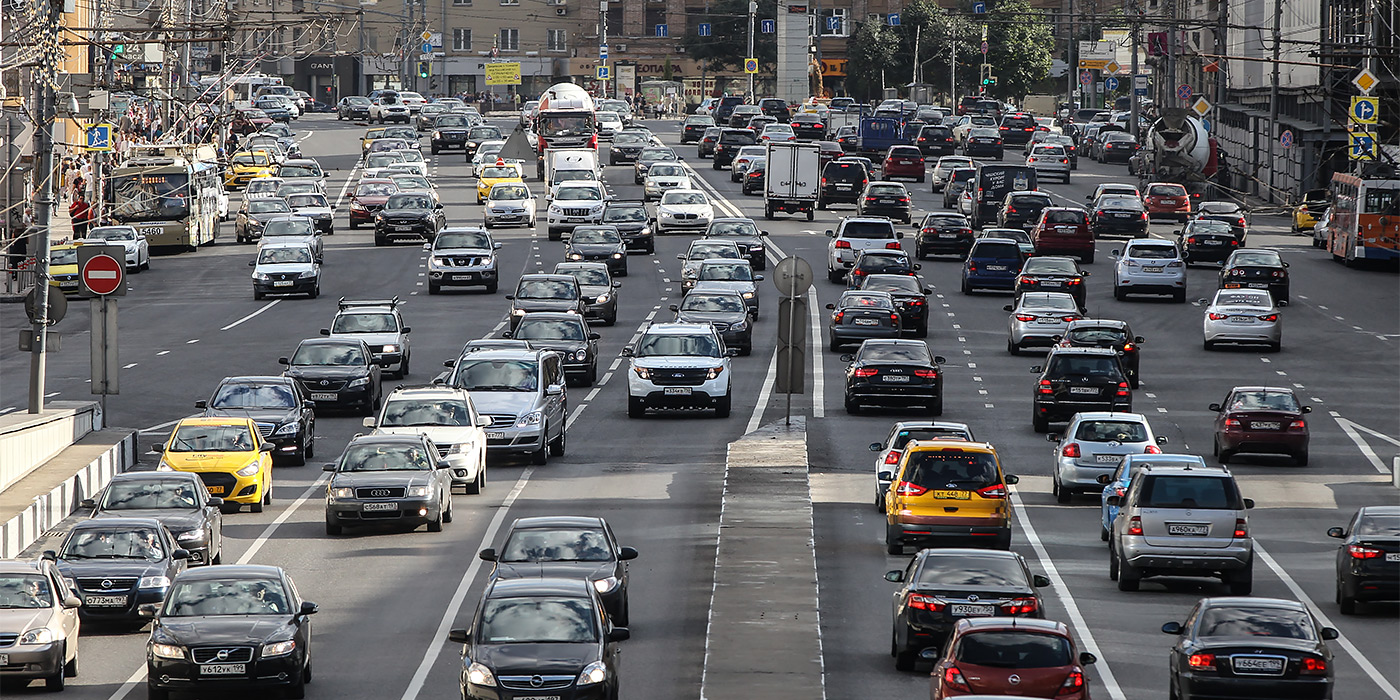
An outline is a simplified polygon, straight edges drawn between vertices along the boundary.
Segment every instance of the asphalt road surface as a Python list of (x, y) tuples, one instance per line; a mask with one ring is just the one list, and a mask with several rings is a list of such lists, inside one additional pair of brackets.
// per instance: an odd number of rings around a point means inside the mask
[[(458, 647), (444, 642), (447, 627), (468, 621), (485, 578), (476, 551), (494, 545), (513, 517), (586, 513), (608, 517), (621, 541), (642, 551), (632, 568), (632, 640), (623, 645), (622, 697), (673, 700), (698, 697), (726, 446), (759, 424), (781, 420), (785, 402), (771, 391), (777, 296), (770, 282), (760, 283), (764, 310), (752, 357), (734, 359), (734, 416), (725, 420), (703, 417), (627, 419), (621, 349), (647, 321), (672, 317), (666, 306), (679, 300), (679, 260), (691, 236), (662, 237), (653, 256), (634, 256), (622, 288), (618, 325), (603, 329), (599, 384), (570, 390), (569, 454), (542, 467), (493, 462), (484, 494), (456, 497), (456, 519), (441, 534), (381, 532), (329, 539), (323, 532), (323, 463), (361, 429), (359, 416), (319, 416), (314, 463), (276, 469), (273, 507), (227, 517), (225, 561), (286, 566), (304, 596), (319, 603), (313, 648), (317, 671), (311, 697), (376, 700), (457, 697)], [(1110, 251), (1122, 242), (1103, 241), (1088, 284), (1091, 314), (1128, 320), (1146, 340), (1135, 404), (1174, 451), (1209, 454), (1212, 413), (1205, 408), (1239, 383), (1293, 386), (1313, 409), (1310, 467), (1262, 459), (1232, 466), (1246, 495), (1258, 501), (1250, 523), (1260, 551), (1254, 595), (1305, 598), (1343, 635), (1336, 643), (1337, 698), (1398, 700), (1400, 643), (1394, 607), (1343, 618), (1332, 603), (1335, 541), (1324, 535), (1362, 505), (1395, 502), (1386, 468), (1400, 448), (1400, 290), (1392, 273), (1345, 269), (1288, 231), (1282, 218), (1255, 220), (1250, 244), (1278, 248), (1291, 264), (1292, 299), (1281, 353), (1201, 350), (1199, 305), (1112, 300)], [(108, 399), (109, 423), (143, 429), (142, 446), (155, 443), (226, 375), (280, 373), (277, 360), (331, 321), (338, 298), (405, 297), (415, 373), (404, 384), (428, 382), (465, 341), (501, 331), (508, 290), (519, 272), (549, 271), (563, 251), (539, 230), (498, 229), (502, 290), (426, 295), (424, 251), (417, 244), (375, 249), (369, 230), (349, 231), (343, 189), (354, 178), (361, 127), (316, 114), (295, 122), (305, 152), (331, 171), (328, 191), (338, 205), (337, 232), (327, 240), (321, 297), (253, 301), (248, 267), (254, 248), (235, 244), (229, 223), (218, 243), (191, 254), (156, 257), (120, 302), (121, 394)], [(1014, 548), (1055, 581), (1046, 596), (1049, 617), (1065, 621), (1100, 660), (1090, 673), (1096, 698), (1155, 700), (1167, 697), (1166, 653), (1173, 639), (1158, 630), (1163, 622), (1182, 619), (1197, 597), (1226, 593), (1217, 581), (1154, 578), (1137, 593), (1120, 593), (1107, 577), (1107, 547), (1099, 540), (1096, 498), (1058, 506), (1050, 494), (1051, 445), (1030, 426), (1033, 356), (1012, 357), (1005, 352), (1007, 296), (958, 294), (958, 261), (924, 261), (922, 273), (935, 292), (929, 346), (948, 359), (944, 419), (965, 421), (997, 446), (1008, 472), (1020, 475)], [(843, 365), (836, 354), (818, 350), (807, 394), (793, 397), (794, 411), (812, 416), (810, 450), (827, 697), (914, 698), (927, 694), (927, 672), (895, 672), (889, 650), (891, 586), (880, 577), (908, 560), (883, 554), (883, 519), (873, 507), (872, 441), (881, 440), (898, 413), (848, 416), (842, 408)], [(746, 197), (689, 146), (676, 148), (726, 207), (760, 220), (776, 256), (802, 255), (818, 270), (813, 309), (835, 300), (841, 288), (822, 279), (828, 230), (849, 208), (820, 212), (818, 218), (762, 221), (761, 197)], [(80, 673), (65, 694), (81, 700), (117, 700), (144, 695), (144, 632), (83, 630)], [(88, 308), (76, 302), (55, 329), (65, 335), (63, 350), (49, 359), (49, 400), (88, 399)], [(428, 157), (452, 226), (481, 223), (468, 166), (459, 152)], [(0, 411), (24, 410), (28, 360), (8, 340), (0, 351)], [(1045, 186), (1059, 201), (1077, 204), (1100, 182), (1131, 182), (1124, 168), (1083, 161), (1070, 184)], [(629, 167), (607, 167), (606, 179), (617, 198), (641, 199)], [(1213, 269), (1191, 269), (1188, 299), (1207, 297), (1216, 288)], [(0, 306), (0, 338), (12, 338), (25, 321), (20, 305)], [(910, 184), (919, 211), (939, 209), (927, 185)], [(647, 123), (670, 145), (679, 140), (676, 122)], [(1169, 236), (1174, 224), (1153, 224), (1154, 234)]]

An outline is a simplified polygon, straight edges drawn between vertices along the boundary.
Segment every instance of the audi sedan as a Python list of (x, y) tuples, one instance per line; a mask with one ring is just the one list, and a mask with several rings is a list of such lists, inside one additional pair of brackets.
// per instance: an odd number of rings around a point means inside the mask
[(353, 438), (338, 462), (325, 464), (324, 470), (332, 474), (326, 486), (325, 525), (326, 535), (340, 535), (345, 527), (382, 525), (405, 526), (412, 529), (425, 523), (429, 532), (442, 532), (443, 524), (452, 521), (451, 491), (452, 487), (450, 462), (439, 458), (439, 450), (423, 435), (375, 434)]
[(942, 364), (947, 361), (941, 356), (932, 355), (923, 340), (911, 340), (872, 339), (863, 342), (856, 355), (842, 355), (841, 361), (847, 362), (844, 400), (846, 411), (851, 414), (859, 413), (866, 405), (899, 406), (923, 405), (929, 415), (940, 416), (943, 409), (943, 385)]

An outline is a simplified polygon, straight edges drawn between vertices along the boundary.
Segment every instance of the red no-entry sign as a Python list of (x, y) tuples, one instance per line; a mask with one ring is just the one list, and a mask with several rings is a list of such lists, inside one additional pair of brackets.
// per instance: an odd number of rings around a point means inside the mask
[(87, 259), (83, 265), (80, 272), (82, 283), (91, 293), (101, 296), (109, 295), (119, 290), (124, 282), (124, 262), (105, 254), (99, 254)]

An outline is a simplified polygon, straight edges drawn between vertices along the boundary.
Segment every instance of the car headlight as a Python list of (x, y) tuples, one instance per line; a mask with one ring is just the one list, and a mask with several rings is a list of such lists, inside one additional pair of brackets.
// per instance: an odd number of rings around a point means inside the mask
[(643, 367), (633, 367), (633, 370), (641, 380), (649, 380), (650, 376), (650, 372), (649, 368)]
[(257, 474), (261, 466), (261, 460), (259, 459), (251, 462), (244, 467), (236, 471), (236, 475), (247, 477)]
[(548, 209), (549, 213), (553, 214), (562, 215), (562, 208), (557, 205), (551, 204)]
[(584, 361), (587, 357), (587, 349), (580, 349), (573, 352), (574, 359), (578, 361)]
[(406, 493), (407, 497), (413, 497), (420, 498), (428, 496), (429, 490), (427, 486), (413, 486), (407, 488)]
[(162, 588), (169, 588), (171, 581), (167, 576), (160, 575), (156, 576), (146, 576), (141, 578), (139, 582), (139, 588), (147, 589)]
[(346, 499), (353, 498), (354, 494), (354, 489), (351, 487), (335, 487), (328, 490), (332, 499)]
[(674, 214), (669, 211), (660, 211), (660, 216), (664, 218), (673, 218)]
[(266, 281), (270, 280), (270, 275), (263, 273), (256, 272), (252, 274), (252, 278), (259, 281)]
[(587, 665), (579, 675), (577, 683), (579, 686), (592, 685), (603, 682), (607, 676), (606, 666), (600, 661), (596, 661)]
[(442, 135), (440, 131), (434, 131), (432, 134), (432, 138), (437, 139), (441, 139)]
[(284, 641), (272, 642), (264, 645), (261, 657), (268, 658), (288, 655), (295, 649), (296, 645), (295, 640), (286, 640)]
[(718, 377), (724, 370), (724, 366), (720, 366), (716, 367), (708, 368), (706, 376), (707, 380), (712, 380)]
[(516, 427), (525, 427), (536, 426), (541, 423), (542, 416), (540, 411), (533, 411), (520, 416), (516, 422)]
[(620, 579), (615, 576), (609, 576), (605, 578), (594, 580), (593, 583), (594, 588), (600, 593), (609, 593), (620, 585)]
[(299, 426), (297, 422), (293, 421), (282, 425), (275, 430), (272, 434), (285, 436), (288, 435), (292, 435), (296, 433)]
[(571, 253), (566, 257), (570, 260), (578, 261), (583, 259), (583, 255), (578, 253)]
[(201, 529), (195, 529), (182, 532), (177, 535), (177, 541), (182, 542), (196, 542), (204, 538), (205, 531)]
[(387, 344), (383, 346), (382, 353), (394, 353), (399, 351), (398, 347), (394, 344)]
[(650, 227), (644, 227), (639, 231), (639, 235), (646, 236), (652, 233)]
[(176, 645), (157, 643), (153, 643), (150, 648), (151, 654), (159, 658), (179, 660), (184, 658), (184, 648)]
[(513, 309), (512, 314), (516, 316), (522, 316), (526, 315), (526, 311), (522, 309)]
[(738, 331), (742, 331), (747, 329), (747, 323), (744, 321), (739, 321), (730, 325), (730, 330)]
[(625, 256), (624, 255), (623, 253), (615, 253), (611, 256), (615, 259), (621, 259)]
[(174, 467), (162, 458), (158, 462), (156, 471), (175, 471)]
[(49, 644), (55, 642), (55, 637), (51, 629), (45, 628), (40, 628), (27, 631), (19, 638), (19, 645), (32, 645)]
[(491, 670), (484, 665), (478, 662), (474, 662), (468, 667), (467, 678), (469, 684), (481, 686), (496, 687), (496, 682)]
[(611, 296), (607, 293), (600, 295), (596, 298), (596, 303), (603, 304), (601, 303), (606, 303), (610, 300)]
[(368, 376), (364, 376), (350, 381), (347, 385), (347, 387), (352, 387), (365, 386), (369, 384), (370, 380)]
[(312, 278), (317, 277), (319, 273), (314, 270), (310, 270), (300, 273), (298, 276), (299, 279), (308, 279)]
[(752, 292), (745, 292), (741, 295), (746, 299), (753, 299), (756, 293)]

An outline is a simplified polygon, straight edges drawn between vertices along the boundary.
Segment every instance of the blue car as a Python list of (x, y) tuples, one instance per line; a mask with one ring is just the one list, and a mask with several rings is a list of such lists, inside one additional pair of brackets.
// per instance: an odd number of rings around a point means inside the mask
[(1140, 471), (1144, 465), (1186, 467), (1215, 471), (1224, 468), (1210, 466), (1199, 456), (1183, 454), (1131, 454), (1124, 457), (1112, 475), (1099, 477), (1105, 484), (1101, 496), (1101, 540), (1108, 541), (1112, 523), (1118, 513), (1119, 508), (1108, 504), (1107, 499), (1111, 496), (1121, 496), (1126, 493), (1133, 477)]
[(961, 290), (965, 295), (977, 290), (993, 290), (1010, 291), (1014, 290), (1017, 278), (1026, 257), (1015, 240), (1007, 238), (976, 238), (964, 262)]

